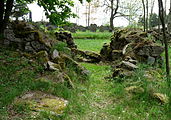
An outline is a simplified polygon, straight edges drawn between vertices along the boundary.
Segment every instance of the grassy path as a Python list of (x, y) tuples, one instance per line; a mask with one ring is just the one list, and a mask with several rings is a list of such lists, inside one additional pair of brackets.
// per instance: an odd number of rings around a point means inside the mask
[[(86, 96), (86, 97), (88, 101), (89, 106), (87, 110), (85, 112), (83, 116), (78, 119), (82, 120), (110, 120), (114, 119), (114, 116), (111, 115), (110, 112), (112, 108), (112, 100), (110, 97), (110, 93), (111, 83), (104, 78), (110, 74), (110, 67), (108, 66), (102, 66), (93, 64), (83, 63), (82, 65), (87, 68), (87, 69), (91, 71), (92, 75), (91, 75), (89, 83), (91, 85), (87, 86), (86, 85), (88, 93)], [(83, 103), (81, 104), (86, 104), (83, 102), (87, 101), (85, 100), (81, 102)], [(83, 94), (82, 96), (84, 96)]]
[[(92, 73), (90, 77), (89, 81), (86, 82), (89, 84), (79, 84), (78, 86), (77, 101), (76, 106), (72, 106), (70, 107), (75, 111), (70, 111), (70, 114), (66, 120), (169, 120), (171, 119), (167, 119), (167, 115), (165, 110), (166, 110), (164, 106), (154, 101), (154, 100), (144, 96), (146, 94), (139, 95), (135, 95), (135, 96), (131, 98), (131, 96), (126, 93), (124, 89), (127, 83), (121, 83), (113, 82), (108, 79), (104, 78), (111, 74), (110, 71), (110, 66), (104, 66), (93, 64), (86, 63), (82, 63), (82, 65), (88, 69)], [(83, 92), (80, 92), (80, 88), (84, 88)]]

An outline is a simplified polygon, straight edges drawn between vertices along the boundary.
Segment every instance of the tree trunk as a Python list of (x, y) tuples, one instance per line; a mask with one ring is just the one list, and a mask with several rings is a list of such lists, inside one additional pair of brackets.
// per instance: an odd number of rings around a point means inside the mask
[(3, 27), (3, 23), (4, 9), (4, 0), (1, 0), (0, 3), (0, 27), (1, 25), (0, 30), (0, 35), (2, 38), (3, 34), (3, 30), (4, 32), (2, 25)]
[[(0, 27), (1, 25), (0, 30), (0, 35), (3, 36), (4, 35), (4, 31), (9, 21), (9, 17), (11, 14), (12, 9), (14, 0), (7, 0), (6, 5), (5, 4), (5, 0), (1, 0), (0, 3)], [(4, 9), (5, 8), (7, 9)]]
[(148, 0), (146, 0), (146, 15), (147, 13), (146, 18), (146, 31), (148, 31), (149, 26), (148, 22), (149, 24), (149, 18), (148, 14), (149, 16), (148, 5)]
[[(151, 5), (150, 17), (152, 16), (154, 7), (155, 0), (152, 0)], [(149, 25), (150, 29), (152, 29), (152, 25), (150, 23), (152, 22), (150, 18), (150, 20)]]
[(114, 10), (113, 6), (114, 4), (114, 0), (111, 0), (111, 10), (110, 23), (110, 27), (112, 31), (114, 28), (113, 19), (114, 21)]
[(111, 16), (110, 19), (110, 27), (112, 31), (114, 28), (113, 20), (114, 20), (113, 16)]
[(91, 7), (90, 2), (88, 4), (88, 26), (90, 26), (90, 19), (91, 9), (90, 11)]
[(165, 24), (167, 24), (167, 18), (166, 20), (167, 15), (167, 11), (166, 13), (167, 7), (167, 0), (165, 0), (165, 6), (164, 11), (165, 15), (164, 13), (165, 20)]
[[(166, 36), (166, 29), (165, 24), (164, 11), (163, 4), (162, 0), (158, 0), (159, 4), (159, 16), (161, 21), (163, 34), (163, 38), (165, 46), (165, 53), (166, 67), (167, 78), (169, 78), (170, 72), (169, 61), (168, 46), (168, 42)], [(170, 80), (169, 83), (170, 85)]]
[(170, 34), (171, 32), (171, 0), (170, 1), (170, 5), (169, 14), (168, 19), (169, 17), (168, 22), (168, 26), (167, 27)]
[(30, 10), (29, 15), (29, 22), (32, 22), (32, 12)]
[(142, 0), (143, 7), (144, 13), (143, 17), (144, 21), (144, 33), (146, 30), (146, 10), (144, 0)]

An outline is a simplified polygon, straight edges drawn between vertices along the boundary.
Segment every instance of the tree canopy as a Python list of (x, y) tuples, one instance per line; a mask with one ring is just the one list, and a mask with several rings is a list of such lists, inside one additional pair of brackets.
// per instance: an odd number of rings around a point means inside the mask
[[(75, 17), (76, 16), (72, 13), (71, 8), (72, 6), (73, 8), (74, 4), (73, 0), (37, 0), (39, 1), (33, 0), (1, 0), (0, 3), (0, 26), (1, 26), (0, 30), (0, 34), (3, 34), (3, 32), (6, 27), (9, 20), (9, 16), (11, 15), (12, 9), (14, 5), (15, 1), (17, 3), (29, 4), (27, 3), (37, 2), (38, 5), (44, 8), (45, 12), (46, 15), (53, 24), (59, 25), (66, 22), (67, 19), (71, 17)], [(84, 1), (80, 0), (78, 0), (82, 3)], [(90, 2), (90, 0), (85, 0), (88, 2)]]

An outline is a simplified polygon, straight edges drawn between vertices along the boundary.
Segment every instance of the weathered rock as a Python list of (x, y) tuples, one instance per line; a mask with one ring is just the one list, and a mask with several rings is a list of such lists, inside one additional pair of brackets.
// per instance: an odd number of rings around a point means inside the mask
[[(98, 54), (94, 52), (90, 51), (83, 51), (76, 49), (72, 49), (72, 51), (74, 55), (75, 56), (79, 56), (80, 59), (78, 60), (84, 61), (84, 60), (91, 63), (97, 63), (101, 61), (101, 56)], [(81, 58), (82, 56), (82, 60)]]
[(66, 42), (69, 48), (77, 48), (77, 47), (74, 42), (73, 39), (72, 35), (70, 34), (72, 33), (64, 32), (57, 32), (55, 33), (57, 40), (61, 41)]
[(35, 57), (38, 62), (39, 63), (43, 65), (47, 63), (49, 60), (48, 53), (45, 51), (41, 51), (37, 53), (34, 55), (34, 59)]
[[(34, 117), (36, 118), (39, 116), (35, 116), (40, 112), (45, 111), (43, 112), (47, 112), (52, 115), (61, 115), (63, 113), (67, 106), (68, 102), (69, 101), (62, 99), (64, 98), (59, 98), (55, 96), (48, 94), (38, 91), (34, 92), (30, 92), (26, 93), (22, 96), (16, 99), (15, 100), (11, 106), (11, 108), (15, 107), (12, 105), (21, 105), (21, 104), (26, 106), (29, 107), (30, 111), (35, 112), (33, 113), (37, 112), (36, 113)], [(13, 114), (15, 114), (14, 112)]]
[(130, 58), (128, 59), (129, 58), (126, 59), (127, 61), (123, 61), (118, 63), (117, 64), (112, 66), (113, 68), (113, 75), (111, 76), (116, 77), (121, 77), (121, 78), (125, 77), (129, 77), (133, 75), (134, 74), (134, 70), (138, 68), (139, 67), (134, 64), (128, 61), (130, 60), (132, 60)]
[(51, 58), (53, 59), (60, 58), (59, 53), (56, 49), (52, 52)]
[(118, 69), (114, 69), (113, 72), (112, 76), (113, 78), (117, 77), (121, 77), (121, 78), (125, 77), (129, 77), (133, 75), (133, 73), (135, 72), (131, 71), (121, 68), (116, 68)]
[(148, 56), (147, 63), (147, 64), (152, 65), (155, 63), (155, 58), (150, 56)]
[(111, 55), (112, 49), (111, 49), (109, 44), (105, 43), (104, 43), (103, 47), (100, 52), (100, 56), (101, 54), (102, 61), (111, 61), (112, 60)]
[(47, 64), (47, 68), (50, 70), (55, 71), (59, 71), (60, 70), (61, 71), (62, 70), (59, 64), (54, 63), (50, 61), (48, 61)]
[(25, 48), (24, 48), (26, 52), (30, 52), (31, 53), (32, 51), (32, 54), (35, 50), (34, 51), (33, 46), (32, 48), (30, 42), (28, 42), (27, 44), (26, 42)]
[(164, 47), (153, 44), (149, 45), (145, 44), (142, 46), (140, 46), (135, 49), (136, 54), (142, 56), (150, 56), (155, 57), (160, 56), (163, 51), (164, 51)]
[(126, 56), (124, 60), (125, 61), (127, 61), (135, 65), (139, 62), (137, 60), (133, 60), (130, 56)]
[(89, 51), (85, 51), (85, 56), (87, 59), (91, 59), (91, 62), (100, 62), (101, 60), (101, 56), (98, 54), (94, 52)]
[(22, 51), (33, 53), (38, 52), (44, 50), (48, 51), (50, 50), (50, 46), (49, 41), (52, 41), (48, 38), (44, 36), (46, 35), (40, 33), (38, 30), (36, 30), (34, 26), (28, 23), (22, 22), (18, 21), (20, 22), (13, 22), (9, 23), (8, 27), (9, 28), (5, 29), (4, 36), (5, 36), (4, 45), (9, 46), (13, 46), (13, 47)]
[(111, 58), (114, 62), (114, 60), (122, 59), (123, 55), (121, 50), (113, 50), (111, 54)]
[(164, 94), (158, 93), (154, 93), (153, 92), (152, 97), (156, 99), (163, 104), (165, 104), (169, 102), (169, 98)]
[(155, 58), (155, 62), (160, 60), (161, 57), (160, 56), (164, 49), (163, 47), (158, 45), (155, 42), (154, 44), (154, 40), (149, 40), (148, 36), (149, 34), (150, 33), (143, 32), (139, 29), (121, 29), (123, 30), (119, 30), (115, 31), (113, 37), (112, 35), (110, 46), (103, 46), (103, 47), (101, 51), (101, 55), (103, 59), (104, 62), (104, 60), (109, 61), (114, 61), (120, 59), (124, 60), (125, 56), (130, 56), (133, 60), (137, 60), (139, 62), (143, 62), (147, 63), (148, 62), (148, 58), (152, 58), (151, 57)]
[(79, 74), (83, 75), (84, 76), (88, 76), (88, 74), (86, 73), (88, 73), (85, 68), (81, 66), (78, 62), (75, 61), (71, 58), (66, 55), (61, 55), (61, 57), (65, 62), (67, 67), (69, 65), (74, 67), (76, 72)]
[(46, 98), (44, 99), (43, 99), (39, 102), (41, 103), (38, 103), (37, 107), (33, 108), (37, 111), (44, 111), (51, 112), (51, 114), (59, 115), (63, 113), (64, 109), (66, 108), (67, 102), (68, 101), (64, 101), (56, 98)]
[(47, 49), (45, 44), (43, 44), (38, 41), (32, 41), (31, 44), (32, 48), (37, 52), (43, 50), (49, 51), (47, 50), (49, 49)]
[(121, 64), (122, 68), (124, 68), (130, 70), (134, 70), (138, 68), (138, 66), (137, 66), (132, 63), (124, 61), (122, 61), (122, 66)]

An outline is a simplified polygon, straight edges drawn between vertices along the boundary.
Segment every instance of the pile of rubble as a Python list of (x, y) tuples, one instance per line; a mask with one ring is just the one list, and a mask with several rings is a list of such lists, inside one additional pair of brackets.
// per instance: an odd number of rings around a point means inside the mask
[(35, 26), (31, 25), (33, 24), (27, 24), (29, 23), (18, 21), (13, 22), (9, 23), (8, 28), (5, 30), (4, 35), (5, 39), (3, 44), (6, 46), (8, 46), (13, 47), (22, 51), (34, 53), (42, 50), (49, 51), (51, 47), (52, 43), (53, 45), (54, 40), (46, 34), (41, 33), (39, 30), (36, 30)]
[(158, 62), (162, 63), (162, 59), (161, 55), (164, 51), (164, 48), (153, 41), (155, 41), (153, 37), (148, 37), (151, 35), (138, 29), (131, 30), (129, 29), (123, 29), (115, 32), (111, 39), (111, 43), (109, 44), (107, 44), (105, 43), (100, 53), (102, 60), (103, 61), (116, 61), (120, 61), (122, 62), (118, 62), (114, 67), (114, 73), (113, 75), (114, 77), (118, 75), (118, 74), (121, 76), (125, 75), (127, 76), (131, 75), (132, 72), (131, 71), (139, 67), (136, 66), (137, 62), (143, 62), (151, 65), (155, 65)]
[(77, 61), (82, 62), (97, 63), (99, 63), (101, 61), (101, 57), (100, 54), (90, 51), (84, 51), (73, 48), (70, 50), (72, 50), (73, 58), (75, 58)]
[(72, 36), (71, 33), (65, 32), (56, 32), (55, 35), (56, 35), (56, 39), (63, 42), (66, 42), (68, 47), (71, 48), (77, 48), (77, 46), (75, 44)]
[(56, 32), (55, 35), (56, 35), (56, 39), (60, 41), (65, 42), (69, 48), (70, 48), (72, 53), (72, 57), (77, 61), (82, 62), (97, 63), (99, 63), (101, 61), (101, 57), (100, 54), (90, 51), (84, 51), (77, 49), (77, 45), (75, 45), (73, 38), (71, 34), (72, 33), (64, 32)]
[(81, 66), (68, 55), (61, 53), (56, 49), (52, 47), (58, 43), (58, 41), (63, 41), (67, 42), (68, 47), (72, 48), (76, 48), (76, 46), (73, 41), (73, 39), (70, 33), (65, 32), (61, 33), (56, 33), (56, 35), (57, 39), (53, 38), (49, 36), (45, 33), (42, 33), (38, 30), (31, 24), (24, 22), (20, 21), (16, 21), (10, 23), (5, 31), (5, 38), (3, 44), (6, 46), (12, 47), (23, 52), (21, 53), (32, 61), (36, 61), (42, 65), (47, 70), (53, 71), (58, 71), (58, 74), (63, 76), (60, 76), (60, 80), (68, 82), (69, 86), (74, 87), (74, 86), (70, 78), (65, 72), (71, 65), (74, 67), (75, 74), (79, 76), (87, 76), (88, 72), (86, 69)]

